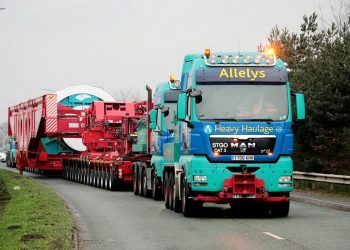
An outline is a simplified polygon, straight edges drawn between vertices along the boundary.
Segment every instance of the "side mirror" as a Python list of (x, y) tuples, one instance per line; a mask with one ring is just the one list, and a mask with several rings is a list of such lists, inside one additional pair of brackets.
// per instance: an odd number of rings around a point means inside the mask
[(202, 95), (202, 91), (200, 90), (195, 90), (191, 92), (190, 91), (190, 96), (193, 97), (198, 97)]
[(163, 112), (165, 118), (166, 117), (169, 115), (169, 110), (171, 109), (167, 106), (166, 106), (162, 109), (162, 114)]
[(154, 109), (153, 108), (150, 112), (150, 123), (156, 123), (157, 115), (157, 111)]
[(296, 100), (296, 108), (297, 116), (297, 120), (304, 120), (305, 118), (305, 103), (304, 94), (298, 93), (295, 94)]
[(185, 93), (181, 93), (180, 95), (179, 93), (177, 109), (178, 119), (184, 121), (186, 119), (187, 109), (187, 94)]

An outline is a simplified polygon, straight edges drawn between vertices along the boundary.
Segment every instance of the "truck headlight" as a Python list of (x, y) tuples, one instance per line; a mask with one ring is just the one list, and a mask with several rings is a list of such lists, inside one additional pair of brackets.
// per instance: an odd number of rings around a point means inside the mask
[(199, 182), (206, 182), (207, 180), (207, 176), (198, 175), (194, 175), (193, 178), (194, 181)]
[(291, 182), (292, 180), (292, 176), (280, 176), (279, 178), (279, 182)]

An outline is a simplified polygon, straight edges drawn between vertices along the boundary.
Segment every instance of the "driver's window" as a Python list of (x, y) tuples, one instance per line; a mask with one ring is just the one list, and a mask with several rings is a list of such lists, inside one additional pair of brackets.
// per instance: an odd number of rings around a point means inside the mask
[(166, 106), (170, 109), (167, 111), (167, 115), (165, 117), (165, 126), (166, 130), (171, 131), (173, 131), (175, 127), (174, 123), (174, 119), (176, 107), (177, 104), (175, 103), (170, 103)]

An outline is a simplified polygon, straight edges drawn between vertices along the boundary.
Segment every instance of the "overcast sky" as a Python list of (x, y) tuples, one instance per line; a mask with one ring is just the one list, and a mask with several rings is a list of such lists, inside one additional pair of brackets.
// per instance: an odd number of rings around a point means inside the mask
[[(157, 83), (168, 80), (170, 74), (174, 74), (180, 79), (182, 59), (186, 53), (200, 53), (206, 48), (210, 48), (214, 51), (256, 51), (259, 43), (267, 44), (267, 37), (274, 26), (286, 27), (293, 32), (298, 31), (304, 14), (310, 14), (315, 11), (319, 13), (321, 9), (325, 18), (330, 18), (330, 0), (295, 0), (291, 1), (277, 0), (251, 0), (247, 1), (227, 0), (175, 0), (171, 1), (163, 0), (36, 0), (0, 0), (0, 16), (0, 84), (1, 88), (0, 99), (0, 122), (7, 121), (7, 108), (27, 99), (38, 97), (48, 92), (44, 89), (56, 91), (66, 87), (81, 84), (87, 84), (101, 87), (111, 94), (124, 88), (141, 93), (146, 99), (145, 83), (155, 87)], [(333, 4), (338, 2), (333, 0)]]

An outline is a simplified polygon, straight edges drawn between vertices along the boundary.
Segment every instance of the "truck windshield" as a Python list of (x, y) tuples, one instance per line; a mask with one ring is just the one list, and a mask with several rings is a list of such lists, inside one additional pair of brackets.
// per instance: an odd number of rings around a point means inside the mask
[(200, 101), (196, 106), (196, 111), (198, 119), (203, 120), (234, 120), (232, 121), (246, 120), (250, 121), (255, 120), (277, 121), (286, 120), (288, 115), (288, 110), (287, 87), (285, 83), (276, 83), (272, 84), (260, 83), (244, 83), (224, 84), (220, 83), (216, 84), (205, 84), (197, 83), (197, 89), (202, 91), (202, 97)]

